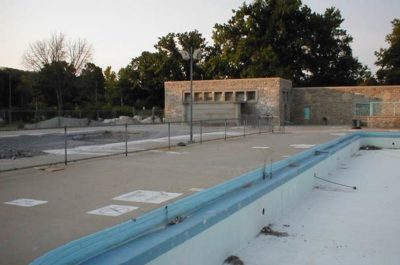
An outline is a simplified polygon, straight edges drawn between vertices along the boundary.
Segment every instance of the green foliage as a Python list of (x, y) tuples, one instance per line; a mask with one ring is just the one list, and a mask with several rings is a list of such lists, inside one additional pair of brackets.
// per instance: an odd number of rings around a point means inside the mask
[(133, 108), (129, 106), (117, 106), (112, 108), (112, 112), (114, 116), (114, 117), (125, 116), (132, 116), (133, 114)]
[(105, 101), (105, 88), (104, 90), (105, 83), (105, 79), (102, 72), (102, 69), (92, 63), (87, 63), (81, 72), (80, 76), (77, 77), (77, 87), (79, 92), (77, 96), (76, 101), (82, 103), (89, 104), (93, 107), (96, 107)]
[(49, 105), (47, 106), (52, 106), (57, 105), (58, 109), (58, 115), (62, 116), (62, 112), (64, 108), (64, 103), (66, 107), (71, 107), (75, 103), (74, 100), (77, 96), (78, 93), (75, 85), (76, 81), (75, 70), (71, 65), (64, 61), (55, 62), (55, 61), (49, 64), (45, 64), (42, 69), (38, 72), (36, 81), (34, 85), (34, 88), (41, 99)]
[(243, 4), (226, 24), (216, 24), (213, 36), (215, 44), (206, 63), (207, 76), (213, 78), (220, 78), (233, 77), (237, 78), (256, 77), (281, 77), (293, 80), (294, 85), (305, 85), (309, 86), (324, 85), (343, 85), (356, 84), (365, 69), (352, 54), (350, 45), (352, 38), (340, 26), (343, 21), (339, 10), (332, 8), (327, 9), (324, 14), (313, 13), (307, 6), (303, 6), (300, 0), (256, 0), (249, 5)]
[(386, 40), (390, 47), (386, 49), (380, 49), (380, 51), (375, 53), (378, 59), (375, 64), (381, 68), (377, 72), (377, 77), (380, 83), (389, 85), (400, 84), (400, 20), (395, 18), (392, 22), (393, 28), (392, 33), (386, 36)]
[(17, 109), (24, 108), (31, 103), (33, 94), (31, 86), (32, 82), (31, 81), (35, 74), (33, 72), (29, 72), (16, 69), (8, 68), (0, 68), (0, 109), (8, 109), (9, 105), (9, 83), (11, 77), (11, 93), (12, 105), (13, 109)]
[(117, 87), (117, 77), (116, 72), (112, 71), (111, 66), (108, 66), (104, 72), (104, 76), (105, 82), (104, 80), (105, 96), (105, 100), (108, 105), (117, 105), (120, 99), (120, 95), (119, 91)]
[[(154, 105), (163, 108), (164, 104), (164, 82), (172, 80), (184, 80), (189, 78), (190, 67), (188, 62), (183, 60), (179, 52), (182, 49), (188, 50), (193, 49), (205, 49), (206, 45), (205, 40), (198, 31), (192, 31), (178, 34), (170, 33), (163, 37), (159, 38), (158, 42), (155, 46), (156, 52), (144, 52), (139, 56), (131, 60), (130, 64), (123, 68), (118, 73), (118, 80), (115, 85), (120, 97), (121, 106), (126, 105), (132, 106), (138, 109), (146, 108), (151, 109)], [(194, 65), (194, 78), (201, 78), (203, 71), (199, 66)]]

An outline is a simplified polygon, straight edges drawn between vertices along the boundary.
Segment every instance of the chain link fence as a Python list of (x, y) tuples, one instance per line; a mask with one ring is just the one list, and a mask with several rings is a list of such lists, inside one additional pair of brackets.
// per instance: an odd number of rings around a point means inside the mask
[(0, 171), (41, 166), (48, 166), (54, 164), (67, 164), (71, 162), (95, 158), (120, 155), (127, 156), (132, 153), (147, 151), (154, 152), (165, 152), (171, 154), (179, 153), (179, 148), (172, 151), (172, 148), (190, 144), (216, 140), (225, 140), (235, 137), (245, 137), (249, 135), (276, 132), (284, 132), (284, 127), (274, 125), (275, 119), (271, 117), (242, 116), (238, 119), (208, 120), (192, 122), (192, 138), (190, 124), (186, 122), (169, 122), (145, 124), (122, 124), (103, 126), (71, 127), (65, 126), (61, 128), (14, 131), (3, 131), (0, 135)]

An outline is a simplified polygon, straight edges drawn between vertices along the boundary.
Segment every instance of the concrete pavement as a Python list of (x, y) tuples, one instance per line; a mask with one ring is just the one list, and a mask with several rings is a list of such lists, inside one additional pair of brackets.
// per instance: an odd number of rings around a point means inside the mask
[[(346, 127), (286, 127), (286, 134), (265, 134), (214, 141), (177, 148), (171, 151), (160, 150), (131, 154), (127, 157), (113, 157), (73, 163), (61, 170), (53, 172), (31, 169), (0, 173), (0, 260), (0, 264), (25, 264), (48, 251), (67, 242), (130, 219), (175, 200), (191, 194), (198, 189), (207, 188), (223, 182), (264, 164), (264, 161), (276, 161), (301, 151), (305, 148), (331, 140), (348, 132)], [(159, 204), (153, 203), (117, 201), (113, 198), (136, 190), (159, 191), (181, 193), (179, 197)], [(88, 212), (108, 205), (122, 205), (139, 207), (137, 209), (119, 216), (109, 216), (88, 214)], [(47, 203), (27, 208), (3, 203), (22, 198), (47, 201)]]

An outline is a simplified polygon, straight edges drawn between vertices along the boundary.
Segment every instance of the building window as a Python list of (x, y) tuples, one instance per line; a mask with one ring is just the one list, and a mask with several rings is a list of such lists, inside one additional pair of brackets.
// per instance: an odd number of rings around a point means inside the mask
[(189, 103), (190, 101), (190, 93), (189, 92), (185, 92), (184, 95), (184, 103)]
[(245, 102), (245, 93), (243, 92), (236, 92), (236, 101), (239, 102)]
[(214, 100), (217, 101), (222, 101), (223, 100), (222, 96), (222, 92), (215, 92), (214, 95)]
[(207, 101), (212, 101), (213, 100), (212, 96), (212, 92), (204, 92), (204, 100)]
[(201, 92), (195, 92), (194, 95), (194, 100), (195, 102), (202, 101), (203, 101), (203, 93)]
[(233, 101), (233, 92), (225, 92), (225, 101)]
[(255, 101), (256, 99), (256, 92), (254, 91), (247, 91), (246, 94), (247, 101)]

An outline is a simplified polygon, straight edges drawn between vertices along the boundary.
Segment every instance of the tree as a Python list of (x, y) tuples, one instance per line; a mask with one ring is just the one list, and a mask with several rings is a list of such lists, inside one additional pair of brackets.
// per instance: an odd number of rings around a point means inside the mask
[(377, 57), (376, 65), (381, 67), (377, 72), (377, 78), (380, 83), (389, 85), (400, 84), (400, 19), (395, 19), (391, 22), (393, 26), (392, 33), (386, 36), (386, 41), (389, 45), (389, 48), (385, 49), (380, 49), (380, 51), (374, 53)]
[(49, 39), (45, 40), (37, 41), (29, 45), (23, 56), (23, 64), (29, 69), (36, 71), (43, 69), (46, 65), (50, 65), (54, 62), (59, 62), (66, 61), (78, 74), (92, 58), (93, 48), (85, 39), (67, 40), (65, 34), (61, 33), (53, 33)]
[(339, 10), (332, 8), (328, 8), (324, 14), (313, 14), (310, 16), (309, 25), (305, 30), (305, 42), (302, 47), (304, 56), (303, 67), (302, 71), (306, 70), (306, 75), (303, 81), (304, 84), (312, 86), (321, 85), (355, 85), (366, 79), (370, 75), (367, 67), (362, 65), (352, 54), (352, 50), (350, 45), (353, 39), (346, 31), (340, 28), (341, 25), (344, 20), (341, 15)]
[(330, 8), (322, 15), (313, 13), (309, 7), (303, 6), (300, 0), (256, 0), (248, 5), (244, 3), (234, 14), (227, 24), (215, 24), (213, 38), (215, 44), (210, 51), (206, 62), (207, 75), (212, 78), (221, 78), (232, 77), (239, 78), (277, 76), (293, 80), (295, 85), (339, 85), (356, 83), (363, 67), (352, 55), (350, 44), (352, 39), (340, 26), (343, 20), (338, 9)]
[[(57, 61), (47, 64), (38, 72), (37, 77), (35, 84), (35, 89), (42, 98), (44, 102), (46, 102), (48, 106), (56, 105), (58, 108), (58, 115), (62, 117), (62, 112), (65, 101), (73, 105), (75, 99), (77, 98), (77, 93), (75, 85), (75, 80), (76, 78), (74, 69), (71, 65), (64, 61), (56, 62)], [(76, 100), (75, 103), (79, 103)]]
[(118, 104), (119, 94), (117, 90), (117, 77), (116, 72), (112, 70), (111, 66), (108, 66), (104, 71), (104, 77), (105, 81), (104, 85), (105, 91), (105, 96), (107, 104), (111, 106), (114, 105)]
[[(206, 52), (207, 46), (204, 36), (196, 30), (188, 32), (180, 33), (170, 33), (163, 37), (159, 38), (158, 42), (155, 46), (160, 57), (161, 63), (163, 64), (160, 70), (160, 73), (163, 77), (164, 81), (173, 80), (185, 80), (189, 79), (190, 71), (190, 66), (188, 62), (183, 60), (179, 52), (181, 50), (189, 51), (191, 49), (199, 49)], [(199, 63), (194, 64), (193, 79), (201, 79), (204, 74), (203, 65), (204, 60)]]
[(63, 94), (70, 93), (70, 95), (66, 95), (67, 98), (73, 94), (71, 89), (72, 79), (76, 77), (76, 74), (80, 74), (84, 67), (92, 59), (92, 47), (87, 41), (82, 39), (72, 40), (67, 40), (63, 33), (55, 33), (47, 40), (37, 41), (29, 46), (23, 57), (23, 63), (26, 67), (39, 72), (41, 76), (40, 80), (53, 88), (57, 100), (58, 114), (61, 117), (64, 103), (63, 101), (65, 97)]
[(0, 109), (5, 109), (9, 107), (9, 92), (10, 88), (9, 85), (11, 80), (11, 92), (12, 108), (21, 108), (25, 107), (31, 103), (33, 92), (31, 84), (32, 84), (31, 78), (32, 79), (36, 73), (10, 68), (0, 68)]
[(104, 101), (104, 89), (105, 81), (102, 70), (101, 68), (92, 63), (87, 63), (82, 70), (80, 75), (78, 78), (77, 87), (79, 88), (77, 101), (81, 104), (89, 104), (98, 108), (100, 103)]
[[(145, 107), (149, 108), (156, 106), (163, 108), (164, 104), (164, 82), (171, 80), (184, 80), (189, 78), (190, 67), (188, 62), (183, 60), (179, 52), (181, 49), (189, 50), (191, 47), (195, 49), (206, 49), (206, 44), (205, 40), (197, 30), (183, 33), (170, 33), (165, 36), (161, 37), (155, 46), (156, 52), (144, 52), (139, 56), (131, 60), (130, 64), (123, 68), (118, 73), (118, 80), (115, 85), (121, 96), (121, 103), (130, 105), (139, 108)], [(201, 65), (194, 65), (194, 78), (201, 78), (204, 72)]]

